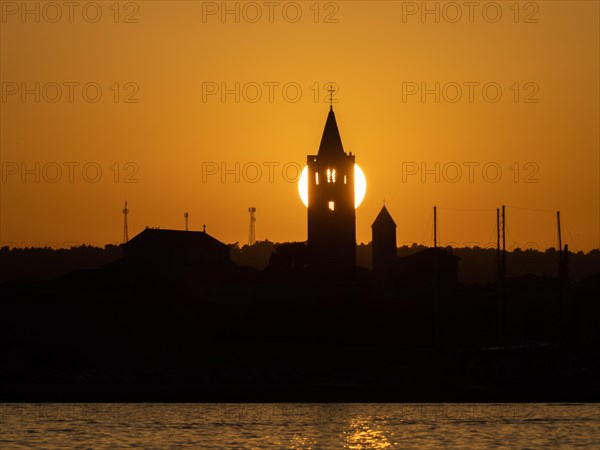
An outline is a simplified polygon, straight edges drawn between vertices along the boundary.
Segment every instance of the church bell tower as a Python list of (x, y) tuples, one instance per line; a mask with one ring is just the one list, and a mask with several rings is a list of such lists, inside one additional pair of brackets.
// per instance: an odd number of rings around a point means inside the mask
[(331, 105), (317, 155), (307, 155), (308, 179), (308, 249), (312, 263), (316, 266), (336, 268), (356, 267), (355, 204), (354, 176), (355, 156), (344, 151), (332, 106)]

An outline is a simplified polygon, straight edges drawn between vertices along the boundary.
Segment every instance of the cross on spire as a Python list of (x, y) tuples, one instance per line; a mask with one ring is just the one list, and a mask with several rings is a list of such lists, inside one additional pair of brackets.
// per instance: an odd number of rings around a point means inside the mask
[(333, 98), (333, 94), (336, 90), (334, 89), (333, 84), (330, 84), (329, 88), (327, 91), (330, 95), (330, 110), (332, 110)]

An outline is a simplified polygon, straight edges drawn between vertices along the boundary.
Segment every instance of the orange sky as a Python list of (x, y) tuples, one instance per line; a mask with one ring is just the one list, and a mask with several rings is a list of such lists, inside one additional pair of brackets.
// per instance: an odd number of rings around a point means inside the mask
[[(556, 244), (555, 213), (559, 208), (563, 219), (563, 239), (574, 251), (599, 248), (599, 103), (599, 2), (478, 2), (472, 11), (462, 2), (427, 2), (432, 13), (422, 16), (423, 2), (284, 2), (226, 3), (232, 13), (222, 16), (222, 2), (147, 2), (82, 2), (71, 11), (63, 3), (27, 2), (32, 12), (22, 11), (22, 2), (2, 2), (0, 137), (2, 166), (0, 244), (21, 246), (54, 243), (118, 243), (122, 238), (122, 206), (129, 201), (130, 238), (147, 225), (183, 229), (183, 212), (188, 211), (192, 230), (207, 225), (207, 231), (225, 243), (248, 241), (248, 206), (257, 207), (256, 237), (275, 241), (306, 240), (306, 211), (290, 178), (318, 148), (328, 109), (325, 89), (330, 81), (338, 85), (336, 116), (346, 151), (352, 151), (367, 177), (367, 197), (357, 211), (357, 242), (369, 242), (371, 225), (384, 200), (398, 225), (398, 243), (432, 243), (432, 206), (438, 205), (440, 243), (485, 245), (495, 241), (495, 207), (507, 204), (507, 244), (545, 249)], [(221, 180), (222, 164), (234, 171), (239, 162), (239, 183), (231, 173)], [(239, 103), (233, 92), (221, 98), (221, 87), (234, 90), (239, 82)], [(422, 179), (423, 163), (433, 172)], [(103, 96), (92, 102), (99, 85)], [(255, 182), (257, 164), (263, 173)], [(422, 87), (432, 91), (422, 99)], [(499, 86), (502, 96), (494, 101)]]

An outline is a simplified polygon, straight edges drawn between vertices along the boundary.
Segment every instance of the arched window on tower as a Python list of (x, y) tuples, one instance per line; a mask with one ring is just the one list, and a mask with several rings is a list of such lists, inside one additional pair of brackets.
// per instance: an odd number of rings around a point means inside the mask
[(327, 176), (327, 182), (330, 183), (335, 183), (336, 181), (336, 169), (334, 168), (328, 168), (326, 172)]

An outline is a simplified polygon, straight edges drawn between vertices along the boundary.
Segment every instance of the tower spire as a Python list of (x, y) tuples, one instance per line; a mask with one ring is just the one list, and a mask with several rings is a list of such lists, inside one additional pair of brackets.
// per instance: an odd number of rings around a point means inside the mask
[(324, 156), (339, 156), (344, 154), (344, 149), (342, 143), (340, 134), (334, 113), (331, 108), (328, 115), (319, 147), (318, 154)]
[(356, 266), (356, 224), (355, 201), (355, 154), (345, 154), (334, 112), (332, 108), (334, 87), (330, 86), (330, 106), (317, 155), (307, 155), (308, 191), (308, 231), (307, 248), (310, 255), (311, 264), (322, 267), (350, 268)]

